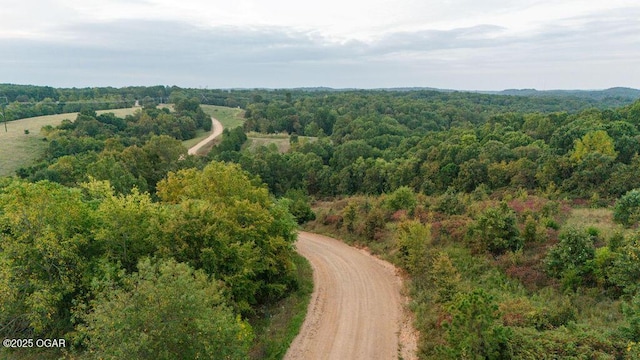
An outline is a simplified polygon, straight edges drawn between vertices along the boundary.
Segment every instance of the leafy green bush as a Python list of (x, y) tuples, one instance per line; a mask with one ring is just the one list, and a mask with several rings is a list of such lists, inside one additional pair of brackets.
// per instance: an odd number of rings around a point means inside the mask
[(640, 189), (635, 189), (628, 192), (617, 200), (614, 207), (613, 220), (628, 227), (636, 223), (640, 220)]
[(558, 278), (575, 275), (580, 276), (587, 270), (586, 266), (587, 262), (593, 259), (595, 255), (595, 237), (591, 235), (586, 231), (573, 228), (570, 228), (562, 231), (559, 235), (559, 243), (549, 251), (545, 259), (546, 268), (549, 275)]
[(527, 327), (512, 327), (513, 334), (509, 341), (511, 353), (509, 358), (514, 360), (553, 359), (596, 359), (609, 360), (630, 358), (623, 356), (625, 349), (608, 332), (586, 329), (582, 327), (574, 328), (561, 327), (552, 330), (542, 331)]
[(443, 355), (453, 359), (508, 359), (508, 342), (512, 333), (510, 328), (502, 326), (498, 321), (499, 316), (498, 307), (494, 302), (492, 297), (481, 288), (468, 293), (459, 294), (448, 309), (451, 316), (451, 322), (444, 324), (447, 331), (447, 346), (442, 348)]
[(636, 343), (640, 342), (640, 294), (636, 294), (628, 303), (623, 304), (622, 311), (625, 317), (627, 324), (621, 327), (621, 331), (626, 338)]
[(637, 260), (640, 258), (640, 234), (637, 234), (630, 239), (625, 239), (625, 244), (620, 246), (616, 252), (617, 254), (613, 260), (613, 266), (608, 270), (609, 279), (615, 286), (621, 289), (623, 293), (633, 296), (640, 291), (640, 284), (638, 280), (640, 277), (640, 261)]
[(79, 335), (84, 338), (90, 357), (101, 359), (149, 359), (205, 358), (232, 359), (246, 359), (253, 336), (252, 327), (234, 315), (230, 307), (225, 305), (219, 285), (202, 271), (195, 271), (187, 265), (170, 260), (157, 262), (146, 259), (137, 264), (139, 271), (126, 277), (124, 289), (116, 288), (97, 294), (89, 313), (78, 314), (86, 323), (78, 327)]
[(456, 192), (453, 188), (450, 188), (439, 198), (434, 210), (450, 215), (458, 215), (463, 214), (466, 210), (466, 206), (460, 197), (460, 194)]
[(467, 234), (467, 239), (477, 251), (488, 251), (495, 255), (501, 254), (508, 250), (515, 251), (522, 247), (523, 243), (519, 230), (516, 224), (517, 220), (515, 212), (508, 207), (506, 203), (502, 202), (498, 207), (489, 208), (482, 213), (470, 227)]
[(291, 189), (286, 192), (285, 197), (287, 201), (287, 205), (289, 210), (296, 220), (298, 224), (302, 224), (308, 221), (315, 220), (316, 216), (312, 210), (310, 206), (310, 201), (308, 197), (302, 190), (295, 189)]
[(432, 240), (430, 226), (422, 224), (418, 221), (413, 220), (411, 221), (405, 221), (399, 224), (398, 229), (398, 254), (401, 266), (408, 270), (410, 274), (416, 278), (426, 274), (431, 264), (432, 260), (428, 252), (428, 248), (431, 244)]
[(381, 209), (377, 208), (371, 210), (367, 215), (365, 222), (365, 229), (364, 229), (366, 237), (370, 240), (375, 240), (380, 230), (384, 229), (386, 225), (384, 212)]
[(391, 211), (406, 210), (411, 213), (415, 208), (417, 201), (416, 196), (412, 189), (406, 186), (402, 186), (397, 189), (386, 198), (385, 204)]

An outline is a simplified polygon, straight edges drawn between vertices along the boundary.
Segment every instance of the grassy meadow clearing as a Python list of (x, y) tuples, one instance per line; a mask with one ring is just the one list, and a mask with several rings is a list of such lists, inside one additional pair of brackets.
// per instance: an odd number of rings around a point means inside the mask
[(255, 132), (251, 132), (247, 134), (247, 143), (245, 146), (252, 150), (254, 150), (262, 146), (268, 146), (273, 143), (277, 148), (280, 153), (285, 153), (291, 148), (289, 135), (287, 133), (271, 134), (264, 134)]
[[(223, 124), (223, 127), (229, 130), (239, 126), (242, 126), (244, 122), (244, 111), (240, 109), (213, 105), (200, 105), (206, 114), (215, 118)], [(211, 133), (198, 128), (196, 137), (182, 142), (185, 147), (189, 148), (195, 145), (208, 136)]]
[(243, 125), (244, 121), (244, 110), (237, 108), (226, 107), (222, 106), (210, 105), (200, 105), (205, 113), (217, 119), (222, 123), (224, 127), (230, 130), (236, 127)]
[[(9, 176), (14, 174), (17, 169), (30, 164), (42, 155), (47, 145), (40, 134), (40, 129), (44, 126), (48, 125), (57, 126), (65, 119), (74, 120), (78, 113), (67, 113), (21, 119), (7, 122), (5, 132), (5, 124), (0, 125), (0, 176)], [(108, 113), (110, 112), (121, 117), (132, 114), (139, 108), (127, 108), (123, 109), (105, 110), (97, 111), (98, 114)]]
[[(291, 148), (291, 143), (290, 136), (286, 132), (274, 134), (266, 134), (252, 131), (247, 134), (247, 144), (244, 146), (252, 151), (254, 151), (262, 146), (268, 147), (272, 145), (275, 146), (280, 153), (287, 153)], [(298, 136), (298, 141), (302, 142), (306, 141), (311, 142), (316, 141), (318, 137), (302, 136)]]

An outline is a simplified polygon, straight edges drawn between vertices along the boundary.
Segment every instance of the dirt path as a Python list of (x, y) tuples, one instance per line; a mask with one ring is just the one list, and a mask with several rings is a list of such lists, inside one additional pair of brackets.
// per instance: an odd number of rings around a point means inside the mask
[(314, 270), (314, 290), (305, 321), (298, 335), (286, 355), (284, 359), (397, 359), (400, 355), (404, 359), (415, 359), (417, 337), (411, 326), (411, 322), (403, 309), (405, 299), (401, 294), (402, 283), (393, 266), (370, 255), (363, 250), (358, 250), (335, 239), (307, 232), (299, 232), (297, 251), (309, 260)]
[(196, 155), (202, 147), (206, 146), (209, 143), (214, 140), (217, 136), (221, 135), (223, 131), (223, 127), (221, 123), (215, 118), (211, 117), (212, 123), (212, 133), (206, 138), (199, 142), (199, 143), (188, 149), (188, 155)]
[[(401, 356), (405, 360), (416, 360), (417, 334), (412, 326), (412, 321), (404, 307), (406, 300), (401, 294), (402, 281), (391, 264), (378, 259), (364, 251), (349, 246), (338, 240), (313, 233), (299, 232), (298, 240), (296, 244), (298, 252), (309, 260), (313, 268), (314, 289), (305, 320), (300, 331), (285, 356), (286, 360), (331, 359), (367, 360), (378, 359), (397, 359)], [(213, 127), (212, 134), (188, 150), (188, 154), (196, 154), (200, 149), (222, 133), (223, 127), (219, 121), (212, 117)]]

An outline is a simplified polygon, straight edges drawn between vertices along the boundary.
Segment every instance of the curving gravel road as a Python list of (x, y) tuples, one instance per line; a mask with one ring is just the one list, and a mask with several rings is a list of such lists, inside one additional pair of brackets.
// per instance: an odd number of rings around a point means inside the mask
[[(401, 357), (406, 360), (416, 359), (417, 343), (417, 334), (412, 325), (412, 321), (404, 307), (406, 300), (401, 294), (402, 282), (393, 265), (378, 259), (364, 251), (351, 247), (336, 239), (307, 232), (299, 232), (296, 246), (299, 253), (309, 260), (313, 269), (314, 289), (305, 320), (300, 331), (285, 356), (287, 360), (310, 360), (323, 359), (350, 360), (397, 359)], [(200, 149), (222, 133), (223, 127), (219, 121), (212, 117), (213, 127), (212, 134), (188, 150), (188, 154), (196, 154)]]
[(199, 143), (188, 149), (188, 155), (196, 155), (201, 148), (209, 143), (214, 140), (217, 136), (221, 135), (223, 131), (223, 127), (221, 123), (215, 118), (211, 117), (212, 123), (212, 133), (206, 138), (199, 142)]
[(304, 232), (299, 232), (297, 247), (298, 252), (309, 260), (314, 270), (314, 290), (305, 321), (298, 335), (284, 358), (289, 360), (296, 359), (398, 359), (399, 355), (404, 359), (415, 359), (417, 339), (410, 320), (404, 310), (405, 299), (401, 294), (402, 281), (391, 264), (375, 258), (363, 250), (359, 250), (330, 237)]

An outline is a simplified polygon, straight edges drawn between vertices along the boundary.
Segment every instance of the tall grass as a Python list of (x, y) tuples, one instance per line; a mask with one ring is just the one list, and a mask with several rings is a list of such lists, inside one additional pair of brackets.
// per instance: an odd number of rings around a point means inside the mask
[(630, 232), (620, 225), (613, 222), (613, 210), (610, 208), (573, 208), (564, 225), (566, 227), (572, 227), (584, 229), (591, 228), (597, 228), (600, 232), (600, 237), (604, 239), (608, 239), (617, 232), (623, 233)]

